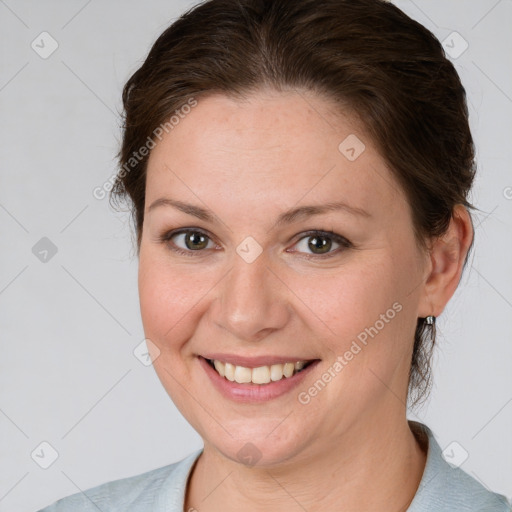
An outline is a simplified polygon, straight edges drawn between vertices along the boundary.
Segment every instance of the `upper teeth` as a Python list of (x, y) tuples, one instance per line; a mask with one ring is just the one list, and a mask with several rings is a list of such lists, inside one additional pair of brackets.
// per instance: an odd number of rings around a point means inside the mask
[(255, 368), (249, 368), (222, 362), (223, 361), (215, 360), (213, 362), (215, 368), (220, 375), (231, 381), (235, 381), (238, 383), (244, 383), (265, 384), (274, 381), (278, 381), (285, 377), (290, 377), (305, 367), (306, 361), (290, 362), (282, 364), (275, 364), (268, 366), (263, 366)]

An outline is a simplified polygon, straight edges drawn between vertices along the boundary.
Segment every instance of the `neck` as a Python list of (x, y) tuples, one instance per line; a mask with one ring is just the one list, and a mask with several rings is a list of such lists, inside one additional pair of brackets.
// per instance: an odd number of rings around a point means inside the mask
[(260, 467), (247, 467), (225, 457), (207, 443), (193, 470), (186, 495), (185, 510), (197, 510), (202, 512), (217, 511), (229, 512), (241, 510), (262, 511), (316, 510), (365, 511), (406, 511), (415, 494), (421, 480), (426, 460), (426, 454), (409, 428), (407, 421), (404, 416), (400, 422), (385, 421), (379, 423), (365, 422), (365, 429), (358, 425), (343, 434), (343, 439), (335, 440), (321, 452), (316, 449), (314, 457), (305, 455), (299, 460), (288, 461), (278, 466)]

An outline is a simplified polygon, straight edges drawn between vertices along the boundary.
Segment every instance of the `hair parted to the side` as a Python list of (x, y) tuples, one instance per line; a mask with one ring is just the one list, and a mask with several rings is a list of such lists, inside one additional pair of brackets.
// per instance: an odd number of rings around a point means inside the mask
[[(341, 111), (351, 110), (360, 120), (403, 189), (411, 209), (416, 241), (420, 249), (428, 252), (429, 242), (446, 233), (456, 204), (462, 204), (469, 210), (476, 208), (467, 200), (475, 174), (474, 147), (469, 126), (465, 92), (455, 68), (445, 55), (441, 44), (431, 32), (385, 0), (208, 0), (187, 11), (159, 36), (143, 64), (128, 80), (123, 90), (124, 118), (122, 146), (119, 155), (120, 169), (110, 196), (111, 204), (129, 200), (139, 251), (144, 217), (147, 156), (140, 157), (140, 151), (184, 105), (212, 93), (243, 97), (262, 88), (272, 88), (278, 91), (303, 90), (315, 92), (339, 105)], [(409, 401), (418, 404), (427, 396), (430, 384), (430, 362), (436, 333), (419, 318), (416, 328), (409, 383)]]

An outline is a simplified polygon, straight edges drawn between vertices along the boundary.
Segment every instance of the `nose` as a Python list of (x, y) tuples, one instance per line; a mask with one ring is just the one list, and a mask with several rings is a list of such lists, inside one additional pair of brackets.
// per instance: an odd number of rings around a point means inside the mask
[(211, 303), (211, 320), (220, 327), (229, 332), (234, 339), (241, 341), (260, 341), (272, 333), (284, 327), (289, 320), (291, 310), (287, 300), (286, 288), (282, 281), (276, 277), (275, 271), (271, 270), (268, 261), (262, 253), (254, 262), (248, 263), (237, 255), (234, 259), (233, 267), (226, 278), (218, 289), (217, 299)]

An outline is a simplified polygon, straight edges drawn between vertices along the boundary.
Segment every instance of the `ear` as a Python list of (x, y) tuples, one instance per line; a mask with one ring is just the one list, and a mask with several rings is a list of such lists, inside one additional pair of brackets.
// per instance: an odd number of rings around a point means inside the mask
[(474, 231), (471, 217), (467, 209), (461, 204), (457, 204), (454, 208), (449, 227), (446, 233), (433, 241), (430, 250), (429, 263), (418, 308), (418, 317), (424, 318), (430, 315), (439, 316), (454, 293), (459, 283), (464, 266), (464, 261), (473, 241)]

